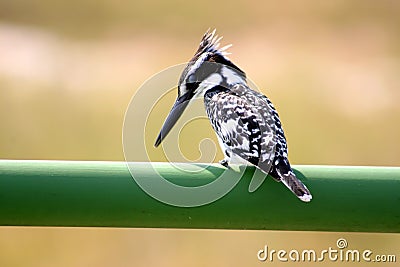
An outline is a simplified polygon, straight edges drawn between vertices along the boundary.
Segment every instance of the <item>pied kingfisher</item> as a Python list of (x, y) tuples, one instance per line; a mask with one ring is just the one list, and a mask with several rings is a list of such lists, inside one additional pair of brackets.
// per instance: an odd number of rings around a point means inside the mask
[(270, 174), (275, 180), (282, 181), (301, 201), (308, 202), (312, 199), (311, 193), (303, 183), (297, 178), (290, 165), (287, 156), (287, 144), (278, 114), (270, 100), (262, 94), (251, 89), (246, 82), (246, 74), (229, 60), (226, 50), (230, 45), (219, 48), (221, 37), (219, 39), (214, 30), (206, 32), (201, 41), (199, 48), (182, 73), (178, 85), (178, 97), (161, 130), (155, 143), (156, 148), (160, 144), (180, 117), (190, 101), (197, 96), (203, 96), (206, 111), (226, 158), (219, 162), (227, 168), (234, 153), (240, 159), (249, 162), (266, 174)]

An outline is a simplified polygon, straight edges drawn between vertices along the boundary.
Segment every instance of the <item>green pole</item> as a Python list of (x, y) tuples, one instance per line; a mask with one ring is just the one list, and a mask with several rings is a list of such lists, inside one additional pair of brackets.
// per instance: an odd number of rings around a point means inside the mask
[[(125, 162), (24, 161), (14, 160), (0, 160), (0, 226), (74, 226), (117, 227), (183, 228), (231, 229), (259, 229), (282, 230), (386, 232), (400, 232), (400, 167), (350, 167), (328, 166), (294, 166), (296, 173), (313, 192), (313, 199), (309, 204), (300, 201), (280, 183), (268, 178), (260, 188), (251, 194), (247, 191), (253, 168), (249, 168), (236, 187), (224, 197), (208, 205), (192, 208), (185, 208), (170, 206), (154, 199), (141, 190), (131, 176)], [(191, 186), (199, 182), (204, 183), (210, 182), (225, 170), (217, 164), (210, 166), (206, 171), (188, 176), (184, 176), (168, 163), (155, 163), (156, 169), (164, 173), (165, 178), (177, 184)], [(135, 163), (143, 178), (154, 179), (148, 172), (148, 163)]]

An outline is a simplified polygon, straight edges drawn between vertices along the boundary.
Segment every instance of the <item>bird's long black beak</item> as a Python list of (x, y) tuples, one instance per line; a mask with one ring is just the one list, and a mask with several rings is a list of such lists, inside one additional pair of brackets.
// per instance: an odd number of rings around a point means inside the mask
[(189, 92), (182, 96), (178, 97), (167, 118), (164, 123), (158, 136), (155, 143), (155, 147), (158, 147), (167, 135), (183, 113), (191, 99), (193, 95)]

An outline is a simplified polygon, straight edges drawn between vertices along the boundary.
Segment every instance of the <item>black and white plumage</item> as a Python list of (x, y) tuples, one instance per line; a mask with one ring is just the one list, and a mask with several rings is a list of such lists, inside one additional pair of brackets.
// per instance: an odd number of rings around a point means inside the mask
[(219, 48), (219, 42), (223, 37), (217, 38), (215, 30), (206, 32), (201, 41), (197, 51), (183, 72), (179, 81), (177, 100), (165, 122), (156, 141), (155, 146), (160, 144), (174, 125), (188, 105), (189, 101), (198, 96), (203, 96), (206, 111), (226, 158), (219, 163), (228, 166), (234, 153), (241, 159), (254, 165), (263, 172), (271, 175), (276, 181), (281, 181), (302, 201), (309, 202), (312, 198), (311, 194), (305, 185), (295, 175), (288, 160), (287, 143), (278, 114), (270, 100), (264, 95), (251, 89), (246, 82), (246, 74), (228, 59), (226, 49), (231, 45)]

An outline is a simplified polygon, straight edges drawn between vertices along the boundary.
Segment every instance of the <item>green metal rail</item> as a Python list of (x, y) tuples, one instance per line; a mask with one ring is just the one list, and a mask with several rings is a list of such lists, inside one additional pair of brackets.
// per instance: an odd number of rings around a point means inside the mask
[[(303, 180), (313, 193), (313, 200), (309, 203), (303, 203), (296, 198), (281, 184), (268, 178), (256, 192), (248, 193), (248, 187), (253, 168), (249, 168), (236, 187), (220, 200), (204, 206), (192, 208), (184, 208), (165, 205), (144, 193), (131, 177), (125, 162), (22, 161), (12, 160), (0, 160), (0, 226), (86, 226), (119, 227), (181, 228), (236, 229), (266, 229), (289, 230), (335, 231), (386, 232), (400, 232), (400, 167), (349, 167), (327, 166), (294, 166), (296, 174)], [(217, 175), (225, 170), (217, 165), (208, 166), (208, 171), (198, 175), (183, 176), (167, 163), (157, 163), (156, 168), (165, 174), (167, 179), (177, 184), (190, 186), (200, 182), (205, 183), (213, 181)], [(146, 163), (136, 163), (144, 178), (153, 179), (146, 171)]]

